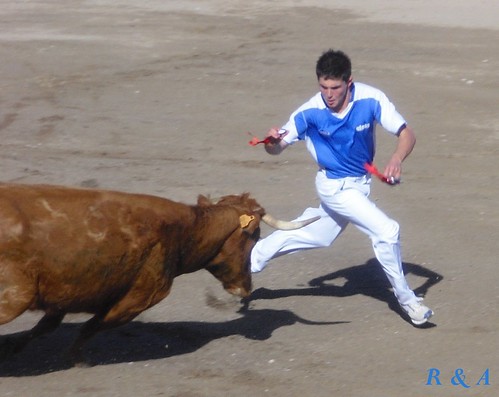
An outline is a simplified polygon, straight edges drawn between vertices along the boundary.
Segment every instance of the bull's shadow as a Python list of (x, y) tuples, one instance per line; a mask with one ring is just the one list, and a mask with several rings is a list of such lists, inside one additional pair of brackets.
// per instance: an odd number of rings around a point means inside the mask
[[(344, 321), (328, 322), (314, 322), (301, 318), (289, 310), (274, 310), (270, 309), (248, 310), (243, 306), (240, 311), (242, 317), (224, 322), (184, 322), (154, 323), (135, 321), (121, 327), (98, 334), (85, 345), (83, 352), (89, 365), (103, 365), (130, 362), (137, 362), (155, 359), (161, 359), (194, 352), (214, 340), (234, 335), (239, 335), (250, 340), (268, 340), (276, 329), (298, 323), (313, 325), (331, 325), (345, 323)], [(10, 359), (0, 362), (0, 377), (13, 376), (17, 377), (38, 375), (71, 368), (66, 359), (65, 353), (78, 334), (81, 324), (64, 323), (56, 331), (34, 340), (21, 352)], [(0, 336), (0, 344), (5, 337)]]
[[(246, 301), (246, 305), (255, 300), (264, 300), (284, 298), (294, 296), (318, 296), (347, 297), (360, 294), (377, 299), (386, 303), (388, 307), (410, 323), (409, 317), (401, 309), (393, 294), (390, 284), (377, 259), (373, 258), (364, 264), (344, 269), (310, 280), (307, 287), (272, 290), (265, 288), (256, 289)], [(426, 280), (417, 287), (411, 286), (417, 296), (424, 297), (430, 288), (442, 280), (443, 276), (420, 265), (403, 262), (405, 275), (412, 274)], [(424, 328), (430, 328), (436, 325), (429, 322), (419, 327)]]

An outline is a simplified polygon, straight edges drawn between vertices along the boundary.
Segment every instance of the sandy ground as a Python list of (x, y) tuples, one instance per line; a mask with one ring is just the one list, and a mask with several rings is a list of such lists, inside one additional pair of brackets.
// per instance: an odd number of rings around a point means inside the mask
[[(68, 368), (62, 357), (86, 317), (74, 314), (54, 333), (32, 343), (14, 359), (0, 364), (0, 396), (9, 396), (295, 396), (494, 396), (499, 394), (498, 238), (499, 50), (499, 14), (497, 1), (376, 1), (364, 6), (365, 1), (138, 1), (116, 0), (72, 1), (0, 1), (0, 131), (1, 180), (25, 183), (52, 183), (150, 193), (193, 204), (199, 193), (215, 196), (248, 191), (270, 212), (289, 220), (317, 202), (313, 185), (315, 168), (303, 145), (297, 145), (276, 158), (248, 145), (249, 132), (260, 136), (271, 126), (284, 122), (291, 111), (316, 91), (314, 68), (318, 55), (329, 46), (345, 50), (353, 58), (355, 79), (383, 88), (419, 135), (416, 150), (406, 163), (403, 183), (394, 189), (374, 181), (372, 198), (402, 225), (405, 268), (410, 283), (436, 312), (433, 322), (422, 329), (413, 327), (401, 315), (374, 258), (368, 239), (352, 227), (331, 248), (281, 257), (253, 279), (255, 289), (248, 313), (237, 313), (239, 307), (206, 271), (177, 278), (171, 296), (127, 326), (97, 336), (84, 350), (93, 367), (88, 369)], [(0, 328), (2, 336), (29, 328), (40, 316), (31, 312)], [(380, 129), (377, 163), (381, 166), (396, 142)], [(438, 369), (441, 386), (427, 377)]]

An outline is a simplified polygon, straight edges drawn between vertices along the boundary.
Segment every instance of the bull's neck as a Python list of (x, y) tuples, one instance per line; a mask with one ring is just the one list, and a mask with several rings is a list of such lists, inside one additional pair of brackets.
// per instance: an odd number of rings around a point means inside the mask
[(215, 258), (222, 248), (226, 241), (235, 230), (240, 227), (237, 213), (233, 208), (215, 206), (207, 208), (197, 208), (197, 212), (191, 234), (183, 245), (181, 254), (182, 258), (180, 267), (177, 275), (194, 272), (203, 268), (211, 261)]

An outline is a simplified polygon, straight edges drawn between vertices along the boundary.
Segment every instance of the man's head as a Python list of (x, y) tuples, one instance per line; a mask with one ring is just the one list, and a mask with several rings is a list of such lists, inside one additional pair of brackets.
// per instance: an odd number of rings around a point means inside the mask
[(332, 49), (329, 49), (322, 54), (317, 61), (316, 66), (316, 72), (317, 78), (331, 79), (335, 80), (340, 79), (347, 83), (351, 77), (352, 68), (350, 59), (346, 54), (341, 51), (336, 51)]
[(350, 100), (350, 88), (352, 84), (351, 69), (351, 62), (348, 56), (342, 52), (330, 49), (322, 54), (318, 60), (316, 66), (316, 70), (320, 91), (325, 102), (329, 108), (335, 112), (341, 112), (346, 108)]

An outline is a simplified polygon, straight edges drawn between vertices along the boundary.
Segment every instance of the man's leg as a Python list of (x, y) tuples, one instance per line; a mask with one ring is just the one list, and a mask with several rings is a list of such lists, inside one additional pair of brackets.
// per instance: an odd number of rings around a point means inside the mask
[(286, 254), (302, 250), (329, 246), (344, 229), (347, 224), (346, 220), (336, 217), (336, 220), (329, 216), (321, 206), (317, 208), (309, 208), (299, 217), (296, 220), (308, 219), (315, 216), (321, 216), (320, 219), (300, 229), (288, 231), (277, 230), (265, 238), (257, 242), (251, 253), (251, 272), (258, 272), (264, 269), (270, 259)]
[(405, 305), (417, 302), (418, 299), (408, 285), (403, 270), (400, 250), (399, 229), (398, 223), (387, 216), (368, 198), (370, 187), (368, 179), (359, 178), (355, 182), (351, 179), (346, 180), (341, 190), (332, 195), (328, 186), (331, 181), (318, 176), (317, 183), (318, 192), (324, 206), (347, 219), (371, 238), (375, 254), (389, 280), (398, 301), (401, 305)]

